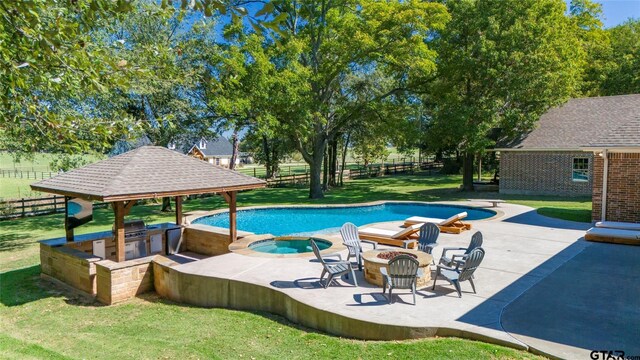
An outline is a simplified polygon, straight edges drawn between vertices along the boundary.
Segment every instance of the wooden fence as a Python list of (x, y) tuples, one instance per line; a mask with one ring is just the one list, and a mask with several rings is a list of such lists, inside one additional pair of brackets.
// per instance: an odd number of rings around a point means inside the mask
[(6, 170), (0, 169), (0, 177), (7, 178), (30, 179), (35, 179), (33, 180), (42, 179), (46, 179), (51, 177), (57, 174), (56, 172), (43, 172), (16, 170), (18, 169), (10, 170)]
[[(52, 197), (30, 198), (25, 198), (0, 202), (0, 219), (50, 214), (58, 212), (63, 212), (65, 208), (65, 201), (63, 196), (50, 196)], [(106, 203), (93, 203), (93, 208), (103, 207), (109, 205)]]
[[(32, 198), (24, 198), (16, 200), (0, 201), (0, 219), (49, 214), (64, 211), (64, 196), (50, 196), (52, 197)], [(406, 162), (404, 163), (378, 164), (354, 169), (346, 169), (344, 175), (346, 179), (353, 179), (391, 175), (412, 173), (418, 169), (429, 172), (429, 176), (433, 171), (437, 171), (442, 166), (440, 163), (428, 162), (421, 163), (413, 162)], [(282, 174), (272, 179), (267, 179), (267, 185), (271, 187), (277, 187), (285, 185), (291, 185), (308, 184), (310, 180), (310, 172), (300, 173)], [(103, 207), (109, 205), (106, 203), (93, 203), (94, 208)]]

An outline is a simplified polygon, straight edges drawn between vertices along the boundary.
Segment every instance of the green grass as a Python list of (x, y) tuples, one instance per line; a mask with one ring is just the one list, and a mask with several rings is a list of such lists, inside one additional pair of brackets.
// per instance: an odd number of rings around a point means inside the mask
[[(101, 306), (44, 282), (39, 277), (38, 240), (64, 235), (62, 214), (0, 221), (0, 337), (0, 358), (241, 358), (349, 358), (400, 358), (415, 357), (417, 353), (423, 358), (535, 358), (531, 354), (484, 343), (452, 338), (429, 339), (397, 342), (366, 342), (333, 337), (296, 326), (279, 317), (264, 313), (241, 312), (222, 309), (206, 309), (171, 303), (149, 294), (121, 305)], [(590, 199), (560, 199), (556, 197), (510, 196), (462, 193), (456, 190), (460, 176), (416, 176), (399, 176), (358, 180), (347, 183), (344, 188), (329, 191), (323, 200), (309, 200), (307, 188), (271, 188), (238, 194), (239, 206), (278, 204), (316, 204), (355, 203), (379, 200), (414, 200), (419, 201), (462, 200), (472, 197), (501, 197), (508, 201), (538, 208), (541, 213), (559, 217), (589, 221)], [(172, 220), (174, 214), (159, 212), (159, 204), (134, 206), (130, 218), (143, 218), (148, 223)], [(113, 219), (110, 209), (95, 209), (93, 222), (78, 228), (78, 234), (110, 229)], [(227, 207), (219, 196), (185, 201), (184, 210), (210, 210)]]

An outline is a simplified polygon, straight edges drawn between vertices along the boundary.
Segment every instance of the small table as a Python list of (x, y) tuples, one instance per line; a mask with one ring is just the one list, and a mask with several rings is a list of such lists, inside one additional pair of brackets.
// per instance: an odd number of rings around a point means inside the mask
[(431, 279), (431, 271), (429, 267), (433, 259), (431, 255), (419, 250), (407, 249), (399, 249), (377, 249), (366, 251), (362, 255), (364, 270), (364, 278), (368, 283), (382, 287), (383, 281), (380, 271), (380, 267), (384, 267), (388, 270), (388, 260), (377, 257), (377, 255), (383, 252), (397, 251), (398, 252), (411, 254), (416, 256), (419, 263), (419, 267), (423, 272), (422, 277), (418, 277), (416, 287), (420, 288), (426, 286)]
[(492, 203), (492, 207), (498, 207), (498, 204), (505, 203), (505, 201), (504, 200), (494, 199), (468, 199), (468, 201), (488, 202), (491, 203)]

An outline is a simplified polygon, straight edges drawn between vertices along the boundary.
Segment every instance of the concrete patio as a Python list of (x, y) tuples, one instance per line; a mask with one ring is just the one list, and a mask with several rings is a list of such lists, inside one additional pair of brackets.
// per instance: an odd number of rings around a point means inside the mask
[[(474, 229), (459, 235), (441, 234), (434, 256), (438, 260), (443, 247), (467, 245), (473, 232), (478, 230), (484, 232), (486, 256), (476, 275), (477, 294), (472, 294), (469, 283), (463, 283), (463, 296), (459, 299), (452, 286), (442, 279), (433, 291), (430, 286), (420, 289), (416, 306), (411, 305), (411, 293), (394, 294), (396, 303), (389, 305), (380, 288), (367, 284), (360, 272), (356, 272), (359, 287), (354, 287), (351, 279), (342, 278), (324, 290), (319, 282), (321, 265), (310, 258), (270, 258), (231, 254), (201, 259), (180, 255), (157, 260), (155, 265), (163, 269), (154, 270), (156, 291), (163, 296), (179, 301), (204, 306), (225, 306), (235, 308), (271, 311), (297, 322), (342, 336), (373, 339), (395, 339), (431, 336), (457, 336), (502, 344), (557, 357), (571, 358), (588, 356), (590, 350), (624, 350), (628, 354), (640, 354), (638, 333), (640, 285), (628, 278), (638, 271), (640, 248), (620, 245), (588, 243), (581, 239), (589, 225), (547, 218), (539, 215), (532, 209), (521, 205), (505, 204), (498, 208), (504, 213), (502, 217), (472, 222)], [(389, 229), (398, 229), (400, 222), (383, 223)], [(617, 263), (615, 270), (609, 271), (611, 263)]]

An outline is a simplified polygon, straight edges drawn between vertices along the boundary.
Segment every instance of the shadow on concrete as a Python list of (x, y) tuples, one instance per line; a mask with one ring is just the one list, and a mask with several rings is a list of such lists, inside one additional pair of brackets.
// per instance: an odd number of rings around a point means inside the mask
[[(640, 354), (640, 282), (636, 281), (640, 270), (640, 247), (613, 244), (591, 243), (580, 240), (566, 248), (555, 256), (523, 276), (504, 289), (492, 296), (457, 320), (468, 324), (495, 329), (500, 327), (534, 348), (560, 357), (572, 357), (581, 351), (602, 350), (624, 350), (628, 355)], [(567, 348), (556, 344), (565, 345), (576, 349)]]
[(576, 222), (565, 220), (548, 217), (538, 214), (536, 210), (533, 210), (517, 215), (510, 217), (502, 218), (502, 222), (522, 224), (533, 226), (567, 229), (572, 230), (587, 230), (592, 226), (591, 223)]
[[(278, 280), (270, 282), (270, 285), (276, 288), (285, 289), (289, 288), (308, 289), (323, 289), (327, 278), (326, 276), (325, 279), (321, 280), (318, 278), (307, 278), (297, 279), (293, 281), (284, 281)], [(353, 280), (348, 278), (344, 275), (339, 278), (340, 281), (336, 281), (339, 279), (334, 278), (328, 286), (335, 287), (353, 287)]]

